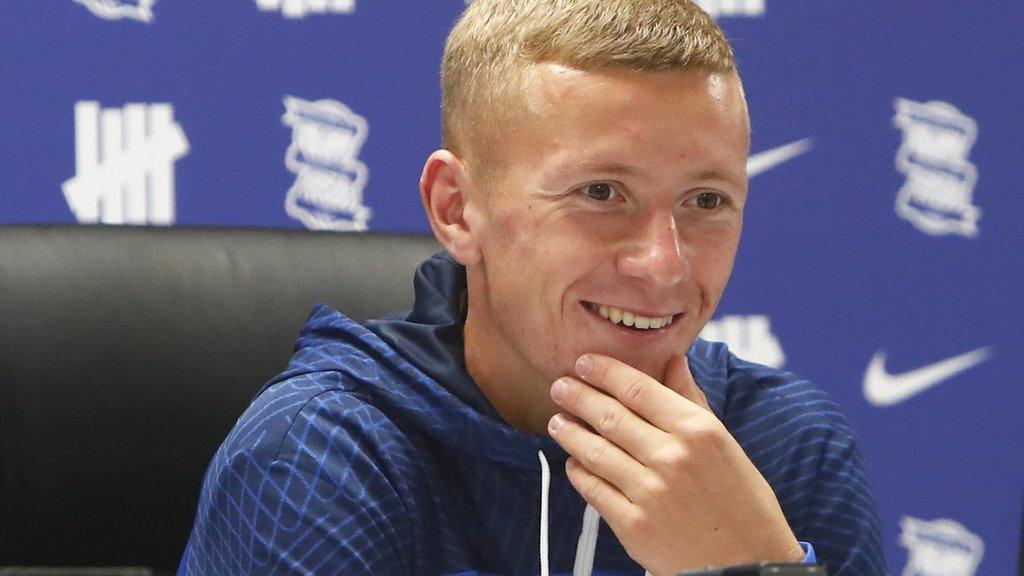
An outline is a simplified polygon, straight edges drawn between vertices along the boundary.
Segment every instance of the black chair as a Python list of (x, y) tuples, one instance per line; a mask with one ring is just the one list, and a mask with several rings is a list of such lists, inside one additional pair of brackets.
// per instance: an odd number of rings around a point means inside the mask
[(201, 479), (212, 454), (261, 384), (284, 368), (300, 328), (315, 302), (322, 301), (358, 320), (406, 309), (412, 303), (412, 276), (417, 264), (440, 248), (433, 238), (425, 235), (345, 234), (285, 230), (48, 226), (0, 227), (0, 566), (135, 566), (157, 575), (175, 571), (192, 523)]

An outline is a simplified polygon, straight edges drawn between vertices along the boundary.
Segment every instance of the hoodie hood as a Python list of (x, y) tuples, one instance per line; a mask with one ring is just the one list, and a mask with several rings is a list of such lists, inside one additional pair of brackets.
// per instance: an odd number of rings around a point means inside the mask
[(504, 420), (472, 380), (465, 366), (463, 331), (467, 313), (467, 285), (465, 268), (444, 251), (430, 258), (418, 268), (414, 278), (415, 304), (412, 310), (396, 318), (369, 320), (363, 325), (396, 350), (401, 350), (404, 357), (419, 370), (441, 385), (469, 407), (482, 415), (498, 421)]
[[(445, 253), (439, 253), (424, 262), (415, 275), (415, 306), (410, 312), (395, 317), (368, 321), (361, 325), (323, 304), (316, 306), (300, 334), (295, 354), (286, 371), (268, 383), (268, 387), (278, 382), (311, 372), (336, 372), (343, 375), (351, 370), (354, 362), (372, 363), (390, 375), (371, 382), (361, 382), (352, 393), (366, 397), (373, 405), (378, 406), (402, 428), (425, 434), (434, 441), (467, 458), (484, 458), (511, 466), (539, 477), (538, 451), (542, 451), (553, 467), (563, 466), (568, 454), (551, 439), (516, 430), (503, 421), (466, 371), (463, 358), (462, 329), (465, 313), (465, 269)], [(402, 390), (387, 383), (395, 379), (409, 385)], [(360, 378), (338, 378), (347, 383)]]

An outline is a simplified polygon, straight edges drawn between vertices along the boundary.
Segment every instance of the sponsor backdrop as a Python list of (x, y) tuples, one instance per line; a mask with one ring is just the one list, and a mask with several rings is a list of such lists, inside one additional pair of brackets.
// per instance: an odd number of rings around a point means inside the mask
[[(1009, 575), (1016, 571), (1024, 478), (1024, 399), (1020, 289), (1024, 284), (1020, 229), (1024, 219), (1019, 163), (1024, 154), (1024, 66), (1020, 57), (1024, 10), (1019, 0), (916, 2), (817, 2), (710, 0), (704, 2), (733, 39), (749, 98), (754, 130), (747, 229), (730, 290), (706, 336), (729, 341), (741, 355), (808, 375), (832, 394), (858, 429), (880, 508), (892, 574), (931, 576)], [(0, 222), (276, 226), (329, 230), (427, 231), (415, 190), (422, 161), (439, 142), (437, 69), (444, 39), (464, 0), (237, 0), (229, 3), (168, 0), (55, 0), (6, 3), (0, 29)]]

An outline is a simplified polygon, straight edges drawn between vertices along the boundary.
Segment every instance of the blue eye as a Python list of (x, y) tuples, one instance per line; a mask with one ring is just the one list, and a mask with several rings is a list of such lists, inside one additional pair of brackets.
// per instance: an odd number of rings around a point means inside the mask
[(592, 183), (584, 186), (583, 191), (588, 197), (595, 200), (604, 201), (609, 200), (615, 193), (614, 187), (607, 183)]
[(698, 207), (704, 209), (709, 210), (717, 208), (723, 201), (721, 195), (713, 192), (702, 192), (695, 197), (695, 202)]

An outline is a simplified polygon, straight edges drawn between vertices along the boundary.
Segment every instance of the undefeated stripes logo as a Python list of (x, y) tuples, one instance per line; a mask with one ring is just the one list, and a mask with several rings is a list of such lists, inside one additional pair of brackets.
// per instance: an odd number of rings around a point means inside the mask
[(310, 13), (349, 13), (355, 10), (355, 0), (256, 0), (257, 7), (262, 11), (281, 11), (284, 16), (290, 18), (301, 18)]
[(130, 104), (121, 109), (101, 109), (97, 101), (77, 102), (75, 110), (76, 175), (64, 183), (63, 190), (69, 206), (79, 223), (170, 225), (175, 219), (174, 162), (188, 152), (189, 146), (181, 127), (173, 121), (173, 110), (170, 104)]

